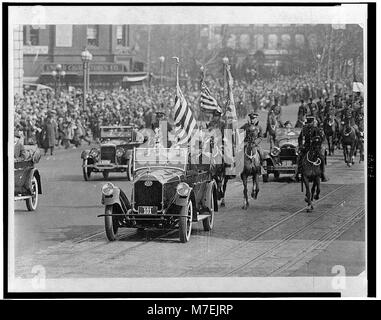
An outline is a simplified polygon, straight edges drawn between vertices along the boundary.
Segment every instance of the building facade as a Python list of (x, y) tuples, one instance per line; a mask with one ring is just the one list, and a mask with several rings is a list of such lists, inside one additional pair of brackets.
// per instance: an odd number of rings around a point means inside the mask
[(121, 86), (125, 83), (145, 76), (143, 69), (138, 62), (134, 63), (134, 45), (131, 39), (131, 27), (126, 25), (23, 25), (23, 62), (25, 82), (32, 82), (55, 86), (58, 80), (51, 75), (59, 64), (66, 75), (60, 81), (62, 86), (83, 86), (83, 64), (81, 58), (81, 53), (86, 47), (94, 57), (90, 63), (90, 87), (95, 88), (113, 88)]

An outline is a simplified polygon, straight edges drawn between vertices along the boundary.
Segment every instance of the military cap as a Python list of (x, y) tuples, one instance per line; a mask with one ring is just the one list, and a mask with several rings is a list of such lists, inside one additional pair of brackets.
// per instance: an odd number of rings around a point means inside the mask
[(249, 118), (254, 118), (258, 117), (258, 113), (252, 112), (253, 113), (249, 113), (248, 117), (249, 115)]
[(284, 123), (284, 127), (288, 126), (286, 125), (291, 125), (292, 127), (292, 123), (288, 120)]
[(213, 115), (221, 115), (222, 113), (219, 109), (215, 109), (213, 112)]
[(165, 112), (161, 110), (157, 110), (156, 113), (157, 116), (164, 116), (167, 114)]
[(307, 118), (306, 116), (306, 123), (308, 124), (313, 123), (313, 122), (315, 119), (316, 118), (312, 116), (308, 116)]

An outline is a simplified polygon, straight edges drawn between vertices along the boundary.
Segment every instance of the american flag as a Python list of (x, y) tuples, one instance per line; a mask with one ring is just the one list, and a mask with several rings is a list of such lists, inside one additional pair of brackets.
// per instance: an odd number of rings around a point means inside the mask
[(179, 140), (177, 143), (179, 144), (188, 143), (192, 136), (193, 131), (197, 129), (197, 123), (193, 115), (192, 111), (188, 105), (181, 91), (179, 84), (177, 84), (177, 92), (175, 100), (174, 112), (175, 116), (174, 115), (175, 132)]
[(222, 113), (222, 109), (221, 108), (218, 104), (215, 98), (213, 98), (208, 87), (206, 85), (204, 81), (202, 79), (201, 83), (201, 87), (200, 106), (201, 110), (208, 113), (212, 113), (216, 110)]

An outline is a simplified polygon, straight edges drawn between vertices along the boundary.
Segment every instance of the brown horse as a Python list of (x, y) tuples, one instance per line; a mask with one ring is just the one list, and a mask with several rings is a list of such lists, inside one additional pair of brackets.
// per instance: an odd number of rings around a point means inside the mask
[(350, 124), (349, 120), (347, 120), (344, 125), (342, 130), (341, 141), (343, 149), (344, 158), (345, 164), (346, 162), (349, 167), (354, 163), (354, 153), (356, 149), (357, 143), (357, 138), (355, 128)]
[(323, 126), (324, 133), (327, 141), (328, 146), (329, 156), (334, 155), (334, 149), (337, 138), (337, 133), (338, 129), (336, 121), (335, 116), (334, 114), (330, 114), (324, 119)]
[(243, 170), (240, 176), (242, 180), (244, 189), (243, 191), (244, 197), (244, 203), (241, 209), (247, 209), (249, 205), (248, 198), (247, 189), (248, 177), (252, 175), (253, 182), (253, 186), (251, 194), (252, 198), (256, 199), (259, 192), (259, 185), (258, 178), (260, 174), (261, 170), (260, 157), (258, 151), (258, 146), (262, 139), (258, 138), (253, 141), (248, 141), (244, 149), (244, 163)]
[[(303, 191), (303, 184), (306, 189), (305, 200), (308, 205), (307, 212), (311, 212), (313, 209), (312, 203), (314, 199), (317, 200), (319, 199), (320, 191), (321, 167), (320, 151), (321, 147), (321, 140), (319, 137), (315, 137), (312, 141), (310, 149), (306, 152), (302, 159), (301, 169), (302, 181), (301, 179), (302, 193)], [(313, 183), (311, 191), (309, 185), (311, 181)]]

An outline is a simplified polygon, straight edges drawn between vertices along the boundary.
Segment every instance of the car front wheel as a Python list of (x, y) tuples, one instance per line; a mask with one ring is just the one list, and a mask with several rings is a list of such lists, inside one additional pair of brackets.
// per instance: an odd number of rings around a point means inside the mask
[(37, 179), (35, 178), (37, 177), (33, 176), (32, 181), (32, 186), (31, 190), (32, 194), (31, 198), (30, 198), (26, 200), (26, 204), (28, 211), (34, 211), (37, 209), (38, 201), (38, 192), (39, 192)]
[(203, 220), (203, 225), (204, 231), (208, 231), (212, 230), (214, 223), (214, 216), (215, 212), (214, 203), (214, 195), (212, 190), (211, 195), (211, 205), (210, 216), (207, 218)]
[(181, 215), (179, 222), (179, 237), (181, 242), (184, 243), (188, 242), (190, 239), (191, 232), (192, 226), (193, 208), (193, 204), (191, 200), (192, 199), (189, 199), (188, 204), (182, 208), (181, 213), (182, 217)]
[(84, 167), (88, 164), (88, 160), (86, 159), (84, 159), (83, 162), (83, 176), (85, 181), (88, 181), (90, 177), (91, 173), (90, 169), (88, 167)]
[(115, 241), (116, 239), (118, 228), (118, 222), (115, 216), (113, 216), (113, 205), (109, 205), (105, 207), (105, 228), (107, 239), (110, 241)]

